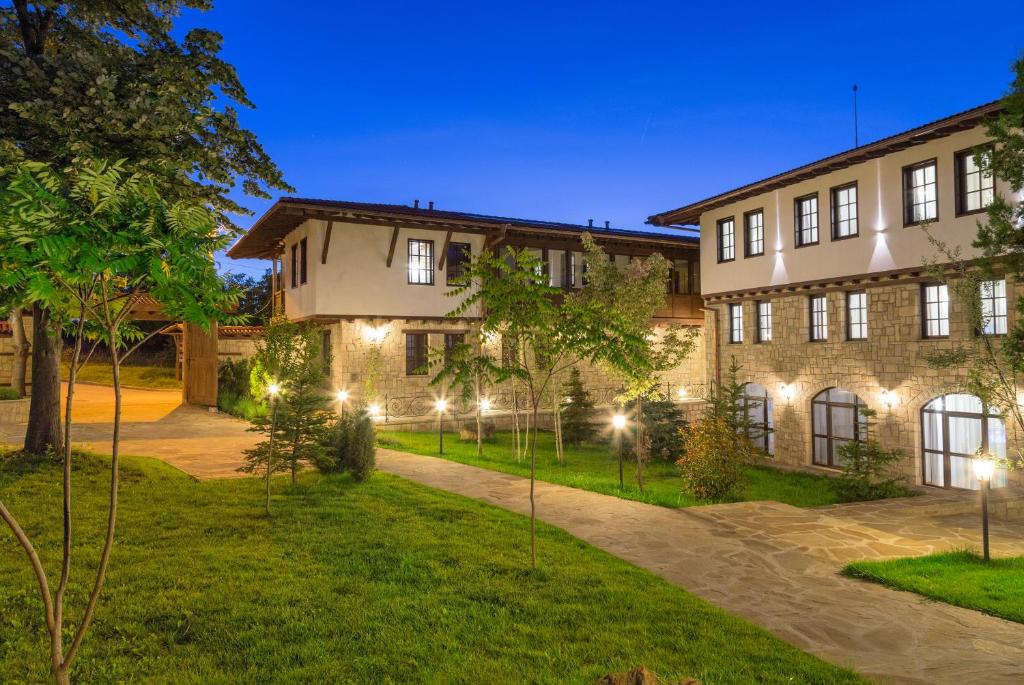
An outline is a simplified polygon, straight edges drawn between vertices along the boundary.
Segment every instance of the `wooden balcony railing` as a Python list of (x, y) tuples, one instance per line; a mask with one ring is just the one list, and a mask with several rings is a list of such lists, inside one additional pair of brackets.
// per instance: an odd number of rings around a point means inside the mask
[(702, 311), (703, 301), (701, 295), (685, 294), (668, 294), (665, 307), (655, 312), (655, 319), (676, 319), (696, 321), (702, 321), (704, 316)]

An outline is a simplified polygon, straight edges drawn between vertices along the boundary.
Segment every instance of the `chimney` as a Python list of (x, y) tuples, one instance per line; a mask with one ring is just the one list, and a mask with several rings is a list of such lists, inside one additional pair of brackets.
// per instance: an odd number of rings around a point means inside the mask
[(415, 198), (413, 208), (419, 209), (419, 200)]
[(434, 201), (429, 201), (428, 204), (428, 208), (429, 210), (433, 210), (434, 208)]
[(604, 223), (604, 228), (606, 229), (610, 229), (610, 221), (606, 220)]
[(588, 227), (593, 228), (593, 219), (588, 219)]

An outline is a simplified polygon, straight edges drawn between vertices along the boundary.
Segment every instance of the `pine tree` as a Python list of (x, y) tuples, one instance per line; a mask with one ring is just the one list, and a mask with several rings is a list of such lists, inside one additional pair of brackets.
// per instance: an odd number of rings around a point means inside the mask
[(573, 446), (578, 446), (592, 435), (593, 427), (594, 403), (582, 380), (582, 376), (578, 368), (572, 368), (565, 390), (565, 399), (562, 411), (562, 434), (565, 442)]

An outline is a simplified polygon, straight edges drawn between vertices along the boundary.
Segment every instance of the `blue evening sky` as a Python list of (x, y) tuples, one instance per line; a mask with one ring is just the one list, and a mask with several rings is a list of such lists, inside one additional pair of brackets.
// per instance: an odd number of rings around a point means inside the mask
[[(860, 86), (860, 140), (862, 144), (997, 98), (1009, 87), (1011, 62), (1024, 48), (1018, 2), (993, 0), (981, 6), (945, 1), (901, 3), (625, 2), (285, 2), (264, 0), (217, 0), (213, 12), (186, 14), (181, 26), (203, 25), (225, 36), (224, 56), (237, 67), (256, 109), (241, 114), (301, 196), (392, 203), (434, 200), (438, 208), (578, 223), (611, 221), (614, 227), (640, 228), (647, 217), (853, 146), (851, 84)], [(259, 275), (265, 263), (224, 260), (222, 269)], [(259, 215), (271, 202), (248, 198), (242, 202)], [(239, 224), (249, 226), (256, 217), (241, 217)]]

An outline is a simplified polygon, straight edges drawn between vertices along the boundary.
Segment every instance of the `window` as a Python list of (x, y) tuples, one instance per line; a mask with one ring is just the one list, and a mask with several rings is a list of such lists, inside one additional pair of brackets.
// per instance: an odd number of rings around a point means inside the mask
[(742, 389), (743, 393), (739, 401), (741, 411), (746, 415), (749, 422), (746, 427), (747, 437), (758, 447), (769, 455), (774, 455), (774, 435), (773, 402), (766, 390), (762, 385), (755, 383), (746, 383)]
[(1007, 311), (1006, 284), (1005, 280), (993, 280), (991, 281), (983, 281), (979, 284), (981, 305), (981, 333), (985, 335), (1003, 335), (1007, 333)]
[(799, 198), (794, 201), (795, 213), (796, 247), (819, 243), (818, 226), (818, 202), (817, 193)]
[(857, 203), (857, 183), (853, 183), (831, 189), (832, 237), (837, 240), (857, 236), (859, 232)]
[(430, 285), (434, 284), (433, 248), (434, 244), (432, 240), (408, 239), (408, 284)]
[(841, 456), (836, 453), (836, 447), (849, 442), (862, 440), (866, 433), (867, 424), (866, 418), (860, 411), (866, 406), (857, 395), (838, 388), (830, 388), (818, 394), (812, 401), (813, 464), (836, 468), (843, 466)]
[(817, 295), (809, 298), (810, 320), (810, 341), (826, 341), (828, 337), (827, 295)]
[(300, 284), (307, 284), (307, 263), (308, 265), (307, 257), (308, 253), (307, 246), (307, 238), (302, 238), (299, 243), (300, 249), (299, 251), (300, 255)]
[[(966, 394), (948, 394), (934, 399), (922, 408), (923, 482), (927, 485), (946, 488), (979, 489), (979, 484), (974, 475), (972, 462), (978, 451), (990, 452), (1002, 460), (1006, 455), (1006, 432), (1002, 421), (995, 410), (984, 405), (980, 398)], [(996, 468), (991, 481), (991, 487), (1004, 487), (1007, 483), (1006, 469)]]
[(465, 338), (465, 334), (461, 333), (446, 333), (444, 336), (444, 356), (445, 364), (448, 365), (451, 359), (451, 355), (458, 346), (464, 344)]
[(922, 286), (922, 305), (923, 337), (928, 338), (934, 338), (949, 337), (949, 305), (948, 286), (944, 284), (932, 284)]
[(742, 343), (743, 339), (743, 311), (741, 303), (729, 304), (729, 343)]
[(291, 287), (294, 288), (298, 287), (298, 245), (294, 243), (291, 247), (290, 274)]
[(717, 225), (718, 243), (718, 261), (721, 262), (731, 261), (735, 259), (735, 233), (734, 218), (730, 218), (719, 220)]
[(933, 159), (903, 168), (904, 212), (904, 225), (908, 226), (937, 219), (938, 215), (937, 206), (937, 185), (936, 160)]
[(760, 343), (770, 342), (772, 339), (772, 303), (769, 301), (761, 301), (757, 303), (757, 341)]
[(406, 333), (406, 375), (427, 375), (428, 333)]
[(465, 274), (466, 268), (470, 261), (471, 257), (471, 247), (469, 243), (454, 242), (449, 244), (446, 256), (446, 285), (455, 285)]
[(863, 291), (857, 292), (849, 292), (847, 295), (847, 336), (848, 340), (866, 340), (868, 336), (867, 311), (867, 293)]
[(763, 212), (761, 209), (749, 212), (744, 215), (745, 231), (745, 257), (764, 255), (764, 217)]
[(576, 287), (576, 254), (570, 251), (566, 251), (564, 255), (564, 287), (570, 289)]
[(956, 212), (958, 216), (982, 211), (991, 204), (994, 198), (994, 179), (990, 171), (983, 170), (981, 165), (977, 165), (976, 158), (979, 154), (987, 159), (991, 154), (991, 149), (987, 148), (980, 151), (966, 150), (956, 153), (955, 158), (956, 203)]

